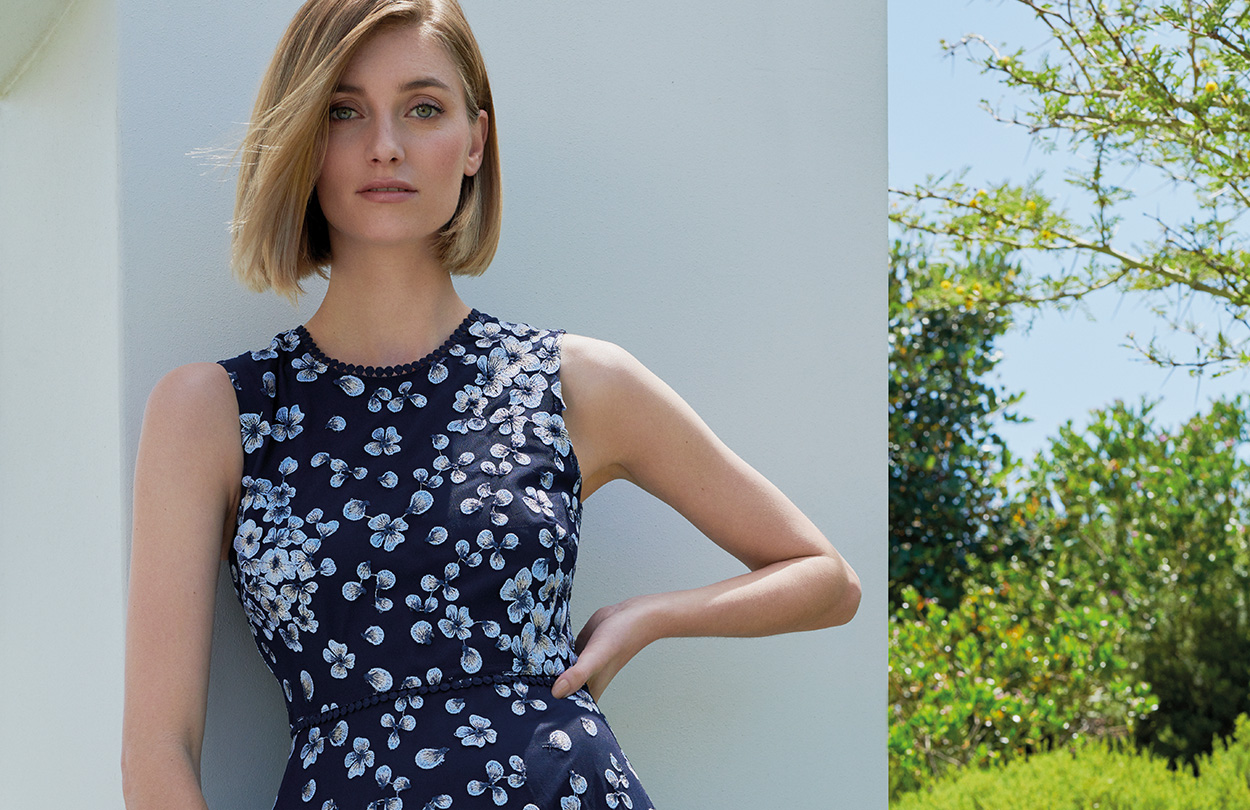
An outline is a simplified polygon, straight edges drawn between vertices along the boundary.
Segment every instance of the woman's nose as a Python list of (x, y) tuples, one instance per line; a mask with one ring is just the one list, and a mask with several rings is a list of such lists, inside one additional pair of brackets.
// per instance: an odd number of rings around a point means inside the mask
[(402, 162), (404, 158), (404, 150), (395, 123), (391, 121), (385, 116), (380, 116), (375, 119), (370, 146), (370, 161), (376, 163)]

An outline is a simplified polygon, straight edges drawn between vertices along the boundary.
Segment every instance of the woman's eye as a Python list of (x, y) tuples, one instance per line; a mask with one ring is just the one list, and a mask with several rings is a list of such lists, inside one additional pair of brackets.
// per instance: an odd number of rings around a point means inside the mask
[(348, 120), (356, 115), (355, 111), (352, 108), (344, 106), (337, 106), (330, 109), (330, 118), (333, 120)]
[(432, 104), (423, 102), (416, 105), (412, 108), (412, 112), (419, 118), (426, 119), (430, 118), (441, 111), (438, 107)]

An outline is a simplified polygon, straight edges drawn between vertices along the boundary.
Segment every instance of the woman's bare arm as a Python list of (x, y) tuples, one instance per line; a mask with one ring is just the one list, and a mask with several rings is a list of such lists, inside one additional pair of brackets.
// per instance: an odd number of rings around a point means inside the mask
[(224, 368), (214, 363), (193, 363), (173, 370), (158, 382), (148, 399), (136, 462), (126, 650), (122, 772), (126, 806), (130, 809), (205, 808), (199, 782), (200, 754), (204, 729), (216, 581), (228, 527), (233, 528), (233, 511), (238, 502), (242, 460), (237, 406), (232, 385)]
[(859, 581), (853, 570), (807, 517), (772, 484), (729, 449), (672, 389), (625, 351), (613, 344), (573, 335), (563, 337), (562, 386), (568, 409), (564, 416), (583, 474), (583, 498), (608, 481), (623, 477), (668, 503), (711, 539), (745, 564), (750, 571), (734, 578), (690, 590), (640, 596), (596, 611), (578, 636), (579, 661), (556, 682), (555, 694), (565, 695), (585, 683), (596, 698), (625, 663), (651, 641), (668, 636), (755, 636), (845, 624), (856, 612), (860, 597)]

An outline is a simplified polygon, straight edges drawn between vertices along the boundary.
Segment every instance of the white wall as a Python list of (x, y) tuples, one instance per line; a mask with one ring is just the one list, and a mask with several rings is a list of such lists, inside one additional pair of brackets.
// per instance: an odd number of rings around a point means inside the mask
[(0, 808), (93, 807), (120, 794), (119, 750), (124, 564), (122, 455), (119, 433), (119, 360), (116, 125), (116, 45), (112, 1), (79, 0), (0, 106), (0, 693)]
[[(506, 183), (505, 233), (496, 263), (483, 278), (458, 285), (467, 302), (491, 314), (610, 339), (626, 347), (678, 390), (732, 447), (780, 486), (814, 519), (860, 572), (867, 593), (859, 616), (846, 628), (759, 640), (670, 640), (645, 651), (614, 681), (602, 704), (658, 808), (885, 807), (885, 249), (885, 4), (801, 0), (765, 9), (742, 0), (604, 2), (469, 0), (464, 5), (485, 52), (495, 92)], [(7, 447), (51, 392), (77, 391), (79, 379), (102, 379), (92, 390), (93, 417), (112, 407), (121, 437), (96, 428), (97, 445), (128, 484), (144, 401), (154, 381), (174, 364), (234, 355), (305, 319), (316, 306), (316, 289), (301, 309), (243, 292), (228, 278), (226, 226), (234, 193), (228, 177), (186, 154), (197, 147), (233, 147), (273, 47), (297, 1), (171, 3), (158, 0), (117, 0), (118, 114), (120, 278), (92, 276), (107, 288), (93, 300), (120, 301), (120, 366), (77, 362), (82, 320), (59, 308), (51, 319), (10, 303), (11, 264), (0, 275), (4, 322), (3, 465), (5, 480), (23, 477)], [(262, 667), (224, 577), (220, 590), (203, 776), (211, 807), (268, 808), (289, 746), (280, 692)], [(738, 572), (737, 564), (661, 503), (619, 482), (590, 498), (585, 511), (574, 620), (631, 593), (695, 585)], [(82, 520), (94, 530), (114, 584), (102, 603), (90, 591), (55, 589), (66, 617), (101, 603), (99, 653), (86, 660), (107, 679), (92, 760), (103, 763), (97, 807), (121, 806), (115, 787), (121, 618), (117, 573), (126, 560), (116, 484)], [(13, 635), (8, 617), (49, 601), (47, 586), (29, 582), (10, 605), (12, 580), (36, 579), (49, 553), (41, 545), (22, 569), (4, 565), (4, 639), (24, 661), (39, 657), (37, 638)], [(20, 749), (8, 737), (2, 767), (36, 774), (7, 803), (8, 771), (0, 771), (0, 806), (38, 805), (35, 783), (75, 769), (64, 758)], [(8, 374), (42, 350), (37, 333), (73, 358), (72, 374), (29, 390), (12, 389)], [(0, 503), (46, 539), (48, 509), (62, 516), (68, 491), (27, 485), (28, 499)], [(82, 70), (81, 43), (71, 40), (58, 53), (62, 70)], [(57, 231), (27, 221), (32, 254)], [(46, 725), (43, 707), (33, 706), (17, 727)], [(0, 184), (10, 186), (8, 133)], [(47, 739), (70, 735), (74, 724), (62, 721)], [(95, 584), (101, 564), (74, 575)], [(22, 439), (36, 448), (53, 428)], [(83, 421), (81, 400), (61, 405)], [(50, 480), (67, 471), (45, 458)], [(110, 343), (93, 339), (89, 350), (106, 354)], [(42, 328), (64, 318), (73, 331)], [(20, 541), (7, 533), (4, 552)]]

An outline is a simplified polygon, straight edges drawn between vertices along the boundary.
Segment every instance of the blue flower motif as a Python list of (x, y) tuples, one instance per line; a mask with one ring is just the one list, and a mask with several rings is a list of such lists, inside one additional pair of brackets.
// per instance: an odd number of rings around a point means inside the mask
[(463, 389), (457, 392), (452, 406), (455, 411), (462, 413), (469, 412), (476, 416), (481, 417), (489, 400), (479, 386), (473, 385), (466, 385)]
[(541, 490), (537, 490), (533, 487), (525, 487), (525, 494), (522, 498), (523, 502), (532, 512), (542, 514), (548, 518), (554, 519), (554, 510), (552, 502), (546, 492)]
[(353, 749), (345, 756), (344, 764), (348, 769), (348, 777), (353, 778), (363, 775), (367, 767), (372, 767), (375, 760), (375, 754), (369, 749), (370, 745), (369, 740), (363, 737), (357, 737), (353, 742)]
[(247, 413), (240, 415), (241, 435), (244, 449), (247, 454), (253, 452), (261, 446), (265, 436), (270, 435), (271, 427), (267, 421), (262, 420), (259, 413)]
[(479, 357), (477, 364), (478, 372), (475, 384), (481, 387), (482, 392), (486, 397), (493, 398), (499, 396), (505, 388), (511, 385), (513, 377), (519, 371), (519, 367), (511, 363), (509, 354), (502, 346), (496, 346), (486, 355)]
[(496, 806), (502, 806), (507, 803), (507, 792), (499, 782), (504, 780), (504, 768), (497, 760), (491, 760), (486, 763), (487, 781), (473, 780), (468, 783), (467, 790), (470, 796), (478, 796), (489, 790), (492, 795), (492, 799)]
[(542, 338), (530, 356), (530, 360), (524, 365), (524, 370), (529, 372), (540, 371), (548, 375), (556, 373), (560, 367), (559, 344), (559, 339), (557, 335), (549, 335)]
[(309, 353), (305, 353), (300, 357), (292, 359), (291, 364), (298, 372), (296, 378), (299, 382), (311, 382), (316, 380), (320, 374), (325, 373), (328, 369), (326, 364), (315, 358)]
[(421, 580), (421, 588), (431, 594), (441, 589), (444, 598), (449, 601), (454, 601), (459, 598), (459, 590), (451, 584), (459, 575), (460, 571), (458, 563), (453, 562), (446, 565), (444, 569), (444, 577), (440, 579), (431, 574), (424, 575)]
[(394, 427), (376, 428), (371, 434), (374, 440), (366, 444), (364, 448), (367, 453), (374, 456), (384, 455), (392, 455), (400, 451), (399, 443), (402, 438)]
[(432, 466), (439, 472), (449, 472), (449, 477), (452, 482), (457, 484), (464, 483), (467, 478), (466, 469), (470, 467), (475, 459), (474, 454), (466, 451), (459, 454), (455, 462), (443, 454), (436, 457)]
[(290, 557), (286, 549), (278, 548), (270, 548), (262, 556), (260, 562), (260, 568), (268, 582), (276, 585), (287, 579), (294, 578), (296, 574), (296, 566), (291, 562)]
[(254, 557), (260, 548), (260, 540), (263, 534), (261, 528), (257, 526), (253, 519), (249, 519), (238, 527), (237, 533), (233, 544), (233, 548), (239, 556), (246, 558)]
[(525, 444), (524, 425), (530, 420), (523, 405), (514, 404), (507, 407), (498, 409), (490, 416), (490, 422), (499, 425), (498, 430), (500, 434), (509, 435), (511, 444), (516, 448)]
[(570, 787), (573, 792), (571, 796), (561, 797), (560, 810), (581, 810), (582, 806), (580, 797), (585, 794), (588, 788), (588, 783), (586, 779), (574, 771), (570, 771)]
[(370, 539), (371, 546), (382, 547), (388, 552), (393, 551), (395, 547), (405, 540), (403, 533), (408, 527), (402, 516), (392, 518), (384, 512), (370, 519), (368, 523), (369, 527), (375, 530)]
[(517, 682), (512, 686), (517, 698), (512, 704), (512, 710), (515, 715), (524, 715), (527, 707), (531, 707), (538, 711), (544, 711), (547, 707), (547, 703), (539, 698), (529, 698), (528, 693), (529, 689), (528, 685), (522, 682)]
[(472, 713), (469, 719), (469, 725), (459, 727), (455, 732), (455, 736), (461, 739), (462, 745), (482, 748), (489, 743), (493, 744), (497, 738), (497, 732), (490, 727), (491, 723), (489, 719)]
[(467, 540), (463, 539), (456, 542), (455, 549), (459, 562), (464, 565), (471, 568), (479, 566), (482, 561), (482, 554), (479, 552), (474, 552)]
[[(439, 749), (429, 748), (422, 749), (416, 754), (415, 761), (418, 767), (428, 770), (436, 767), (442, 764), (449, 749), (444, 747)], [(451, 801), (448, 801), (448, 807)]]
[(533, 595), (529, 590), (532, 580), (531, 571), (527, 568), (522, 568), (514, 577), (506, 581), (500, 591), (500, 596), (506, 601), (510, 602), (507, 608), (509, 619), (516, 624), (520, 624), (535, 606)]
[(543, 393), (547, 390), (548, 386), (546, 378), (539, 374), (522, 374), (517, 375), (513, 382), (513, 386), (510, 391), (510, 404), (523, 406), (527, 408), (535, 408), (540, 405)]
[(477, 498), (465, 498), (461, 503), (461, 512), (466, 515), (475, 513), (486, 506), (490, 506), (490, 520), (495, 526), (505, 525), (508, 521), (507, 515), (497, 511), (497, 507), (507, 506), (513, 501), (513, 495), (508, 489), (493, 490), (489, 483), (483, 483), (477, 487)]
[(285, 407), (279, 408), (275, 415), (271, 430), (272, 438), (276, 441), (283, 441), (296, 436), (303, 431), (303, 427), (298, 424), (303, 420), (303, 415), (296, 403), (289, 408)]
[(425, 396), (419, 393), (412, 392), (412, 381), (407, 381), (399, 384), (397, 396), (387, 403), (387, 408), (392, 412), (399, 412), (402, 408), (404, 404), (410, 404), (412, 407), (419, 408), (425, 407), (427, 400)]
[(410, 731), (414, 729), (416, 725), (416, 720), (412, 715), (402, 714), (399, 718), (395, 718), (392, 714), (388, 713), (383, 715), (380, 722), (383, 727), (391, 729), (388, 739), (388, 748), (393, 750), (399, 746), (400, 742), (400, 731)]
[(567, 456), (571, 448), (569, 436), (563, 418), (557, 414), (550, 414), (546, 412), (535, 412), (531, 418), (534, 426), (533, 434), (545, 444), (554, 446), (561, 455)]
[(303, 763), (303, 767), (306, 769), (312, 765), (316, 760), (317, 756), (324, 751), (325, 744), (325, 740), (322, 736), (320, 727), (314, 726), (309, 730), (307, 743), (301, 748), (301, 756)]
[(356, 655), (352, 653), (348, 653), (346, 645), (330, 639), (327, 648), (323, 650), (323, 659), (332, 666), (330, 670), (332, 677), (339, 679), (346, 678), (350, 669), (354, 667)]
[(367, 405), (369, 411), (374, 412), (379, 412), (382, 408), (384, 404), (392, 400), (393, 395), (389, 388), (383, 387), (379, 387), (369, 399)]
[(448, 605), (446, 609), (446, 618), (438, 620), (438, 627), (447, 638), (457, 638), (464, 641), (471, 636), (471, 629), (474, 623), (467, 607), (458, 607), (454, 605)]
[(629, 780), (620, 766), (614, 754), (609, 754), (611, 767), (605, 770), (604, 775), (613, 790), (604, 797), (609, 808), (616, 808), (621, 805), (629, 809), (633, 809), (633, 801), (626, 791), (629, 786)]
[(520, 540), (515, 533), (507, 533), (501, 540), (496, 541), (491, 530), (482, 530), (477, 537), (477, 545), (485, 551), (490, 551), (491, 555), (489, 563), (491, 568), (495, 570), (502, 570), (506, 564), (502, 551), (516, 549)]
[(243, 489), (240, 506), (240, 513), (254, 506), (258, 508), (265, 508), (267, 504), (268, 494), (272, 488), (272, 483), (267, 479), (245, 476), (241, 482)]

